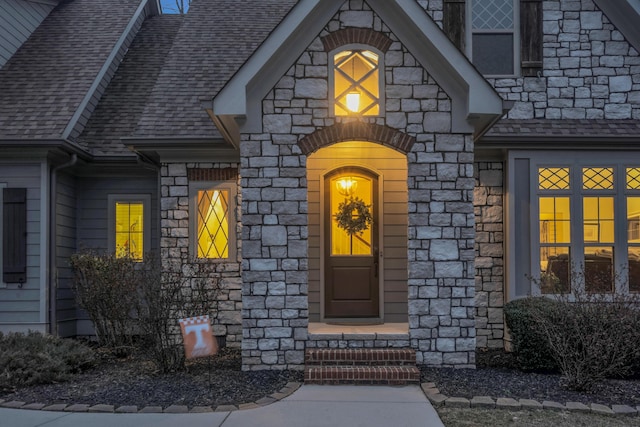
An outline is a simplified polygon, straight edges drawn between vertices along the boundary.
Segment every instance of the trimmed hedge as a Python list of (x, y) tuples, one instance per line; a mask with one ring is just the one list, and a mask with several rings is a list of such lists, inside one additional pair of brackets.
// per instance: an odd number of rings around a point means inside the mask
[(560, 371), (552, 353), (547, 338), (537, 325), (532, 313), (533, 310), (543, 311), (549, 311), (556, 302), (546, 298), (524, 298), (508, 302), (504, 308), (505, 320), (511, 334), (513, 349), (519, 368), (525, 371), (531, 371), (548, 373)]
[(13, 389), (20, 386), (26, 386), (64, 381), (72, 374), (85, 370), (95, 364), (95, 355), (93, 350), (80, 342), (68, 339), (63, 339), (34, 332), (26, 334), (12, 333), (6, 335), (0, 334), (0, 389)]

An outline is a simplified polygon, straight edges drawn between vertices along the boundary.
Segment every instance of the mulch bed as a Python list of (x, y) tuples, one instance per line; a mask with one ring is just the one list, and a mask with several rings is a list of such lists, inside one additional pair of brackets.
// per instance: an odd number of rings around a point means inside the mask
[(451, 397), (460, 397), (471, 398), (475, 396), (507, 397), (517, 399), (533, 399), (541, 402), (545, 400), (558, 402), (563, 404), (570, 401), (587, 404), (592, 403), (598, 403), (607, 405), (618, 404), (624, 404), (635, 407), (640, 405), (640, 378), (623, 380), (609, 379), (598, 385), (588, 393), (584, 393), (567, 390), (563, 385), (562, 377), (557, 374), (547, 374), (523, 372), (515, 369), (515, 362), (510, 354), (499, 350), (477, 352), (477, 369), (421, 368), (423, 382), (434, 382), (442, 394)]
[[(0, 391), (0, 399), (48, 404), (104, 404), (118, 406), (126, 405), (167, 407), (172, 405), (201, 406), (235, 405), (256, 401), (281, 389), (290, 381), (301, 382), (303, 374), (299, 371), (242, 371), (240, 350), (225, 348), (210, 363), (205, 359), (189, 362), (187, 371), (168, 374), (157, 374), (152, 363), (139, 355), (120, 358), (103, 356), (96, 367), (63, 383), (26, 387), (14, 390)], [(478, 352), (477, 359), (478, 369), (450, 369), (422, 368), (422, 382), (435, 382), (442, 394), (453, 397), (490, 396), (494, 398), (503, 397), (535, 399), (539, 401), (550, 400), (562, 403), (569, 401), (587, 403), (616, 404), (626, 404), (634, 407), (640, 405), (640, 380), (608, 380), (596, 387), (592, 393), (579, 393), (564, 389), (560, 375), (531, 373), (525, 373), (513, 368), (514, 364), (511, 355), (500, 351)]]
[(48, 404), (104, 404), (117, 406), (134, 405), (140, 408), (147, 406), (158, 406), (167, 407), (172, 405), (203, 406), (234, 405), (256, 401), (281, 389), (290, 381), (302, 381), (302, 373), (293, 371), (258, 371), (252, 372), (242, 371), (240, 350), (225, 348), (209, 362), (204, 358), (189, 363), (186, 371), (160, 375), (155, 372), (153, 364), (139, 355), (121, 359), (110, 357), (104, 358), (95, 368), (75, 376), (69, 381), (62, 383), (27, 387), (16, 390), (0, 392), (0, 399)]

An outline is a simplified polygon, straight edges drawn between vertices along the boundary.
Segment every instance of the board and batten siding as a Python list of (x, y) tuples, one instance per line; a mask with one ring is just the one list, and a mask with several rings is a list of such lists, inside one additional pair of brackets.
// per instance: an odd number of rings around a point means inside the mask
[[(27, 269), (26, 282), (21, 285), (16, 283), (0, 283), (0, 332), (25, 332), (29, 330), (34, 330), (43, 332), (47, 330), (46, 280), (45, 276), (47, 262), (43, 239), (46, 235), (47, 225), (47, 211), (43, 204), (43, 195), (46, 190), (47, 168), (46, 163), (0, 163), (0, 183), (3, 187), (12, 188), (26, 188), (27, 230)], [(0, 234), (4, 230), (0, 226)]]
[(408, 293), (407, 286), (407, 222), (408, 202), (407, 179), (407, 161), (406, 156), (382, 145), (365, 142), (344, 142), (321, 149), (309, 156), (307, 162), (309, 229), (309, 321), (316, 322), (321, 320), (321, 291), (322, 265), (321, 261), (323, 244), (322, 237), (321, 216), (323, 189), (322, 177), (327, 173), (342, 166), (360, 166), (371, 170), (380, 174), (380, 183), (382, 187), (382, 199), (380, 206), (382, 217), (382, 236), (381, 249), (383, 256), (381, 267), (383, 271), (382, 279), (384, 322), (407, 322)]
[(0, 3), (0, 69), (4, 66), (13, 55), (48, 15), (54, 7), (53, 3), (49, 4), (24, 0), (2, 0)]
[(55, 261), (56, 299), (56, 314), (57, 332), (61, 337), (76, 336), (76, 323), (78, 315), (77, 306), (72, 288), (73, 272), (69, 263), (69, 258), (77, 249), (76, 243), (77, 235), (76, 225), (77, 221), (77, 214), (76, 179), (70, 175), (61, 173), (57, 176), (56, 195), (56, 257)]

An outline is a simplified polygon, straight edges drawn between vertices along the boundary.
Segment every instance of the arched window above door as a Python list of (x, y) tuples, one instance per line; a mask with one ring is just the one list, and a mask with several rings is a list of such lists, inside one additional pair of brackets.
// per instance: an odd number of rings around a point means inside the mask
[(383, 97), (384, 92), (382, 86), (384, 73), (383, 64), (383, 55), (375, 49), (364, 46), (347, 46), (334, 51), (330, 54), (330, 75), (333, 98), (331, 103), (335, 116), (381, 116)]

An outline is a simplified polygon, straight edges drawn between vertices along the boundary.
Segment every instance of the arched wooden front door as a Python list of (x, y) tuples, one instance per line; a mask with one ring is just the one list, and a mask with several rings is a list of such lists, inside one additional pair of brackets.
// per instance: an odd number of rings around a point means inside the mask
[[(378, 176), (365, 169), (357, 167), (342, 167), (324, 177), (324, 199), (325, 279), (325, 318), (375, 318), (380, 316), (379, 242), (378, 229), (379, 206), (378, 197)], [(364, 224), (363, 228), (350, 233), (347, 228)], [(368, 210), (372, 222), (363, 221)], [(339, 217), (340, 212), (345, 220), (340, 226)]]

